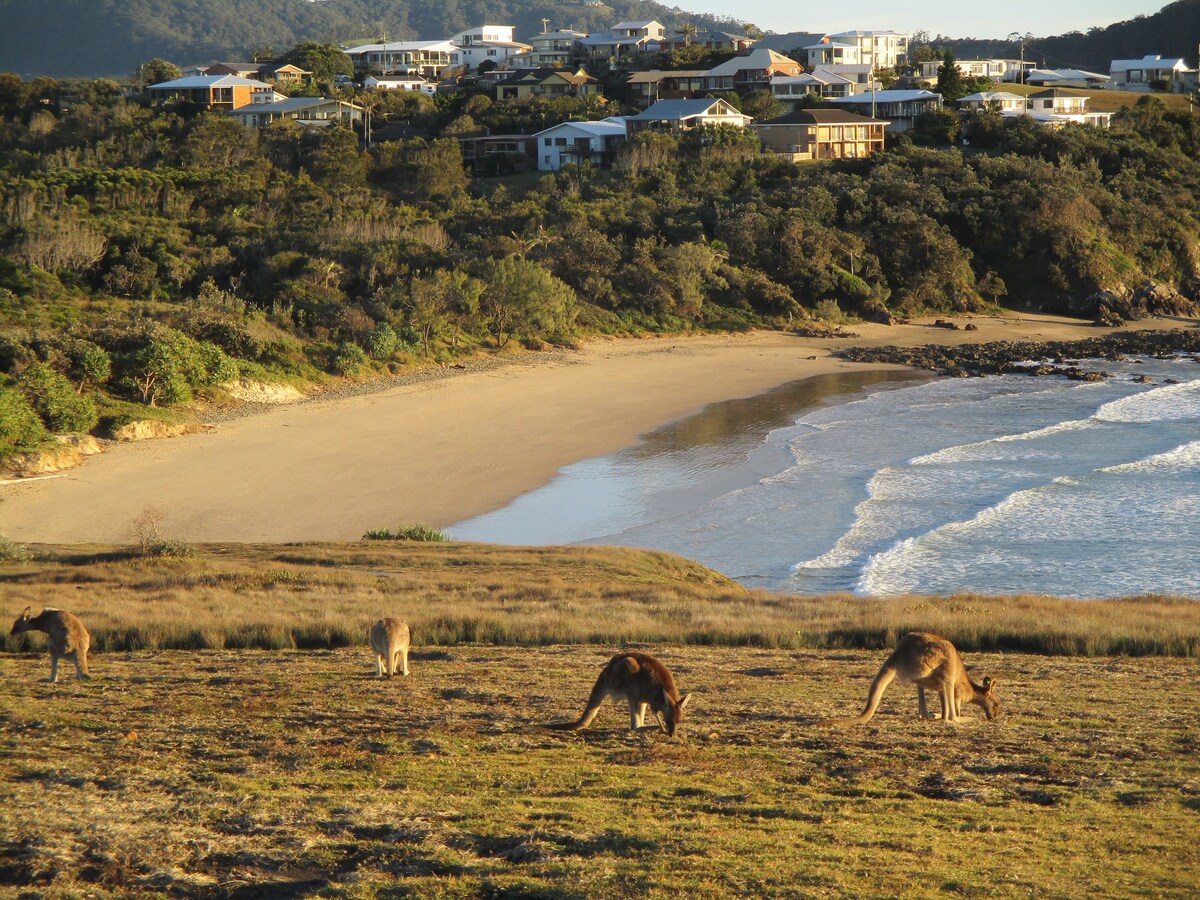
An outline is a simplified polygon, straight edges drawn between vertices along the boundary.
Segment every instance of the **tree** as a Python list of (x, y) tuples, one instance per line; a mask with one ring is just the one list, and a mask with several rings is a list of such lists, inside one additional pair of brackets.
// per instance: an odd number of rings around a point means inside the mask
[(335, 44), (320, 44), (314, 41), (303, 41), (284, 54), (283, 61), (296, 65), (311, 72), (314, 80), (331, 82), (339, 74), (350, 77), (354, 75), (353, 63), (345, 52)]
[(180, 67), (162, 58), (155, 58), (145, 62), (140, 65), (134, 75), (143, 87), (179, 79), (183, 75)]
[(489, 330), (495, 338), (499, 347), (503, 347), (514, 333), (531, 338), (562, 331), (575, 320), (576, 296), (571, 288), (535, 263), (515, 256), (487, 262), (485, 279), (487, 286), (482, 295), (482, 309)]
[(966, 88), (963, 77), (953, 53), (947, 49), (944, 56), (942, 64), (939, 68), (937, 82), (935, 89), (942, 97), (944, 102), (954, 102), (967, 94)]
[(687, 22), (681, 26), (680, 31), (684, 37), (685, 46), (690, 46), (691, 40), (698, 33), (698, 29), (692, 22)]

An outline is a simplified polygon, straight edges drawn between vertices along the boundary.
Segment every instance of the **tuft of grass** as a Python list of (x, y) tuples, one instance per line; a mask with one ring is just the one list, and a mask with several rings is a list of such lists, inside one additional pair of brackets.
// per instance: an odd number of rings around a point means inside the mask
[(385, 528), (377, 528), (368, 530), (363, 536), (363, 540), (412, 541), (437, 542), (448, 542), (450, 539), (443, 531), (421, 523), (411, 525), (401, 526), (395, 529)]
[(26, 546), (0, 534), (0, 565), (13, 565), (28, 562), (33, 557)]

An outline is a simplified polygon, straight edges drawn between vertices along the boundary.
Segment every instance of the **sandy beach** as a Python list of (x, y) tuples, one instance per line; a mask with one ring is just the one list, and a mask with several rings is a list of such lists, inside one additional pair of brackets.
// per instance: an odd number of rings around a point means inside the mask
[[(951, 331), (923, 323), (895, 326), (855, 325), (855, 339), (805, 338), (776, 333), (591, 341), (582, 350), (522, 355), (503, 366), (346, 398), (300, 402), (224, 422), (204, 433), (116, 446), (59, 476), (0, 486), (0, 533), (24, 542), (122, 542), (131, 538), (133, 521), (148, 509), (162, 511), (161, 532), (169, 537), (193, 541), (272, 542), (357, 539), (369, 528), (423, 522), (441, 527), (492, 510), (549, 481), (562, 466), (630, 446), (641, 435), (719, 401), (752, 396), (793, 380), (872, 366), (845, 362), (829, 355), (837, 346), (952, 344), (1012, 339), (1073, 340), (1105, 333), (1089, 324), (1053, 316), (973, 317), (977, 331)], [(1179, 322), (1157, 321), (1143, 327), (1179, 327)]]

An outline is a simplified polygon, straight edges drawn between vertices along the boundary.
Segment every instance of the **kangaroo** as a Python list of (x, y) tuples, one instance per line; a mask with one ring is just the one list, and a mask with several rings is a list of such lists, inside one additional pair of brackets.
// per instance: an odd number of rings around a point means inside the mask
[(588, 727), (596, 717), (600, 707), (607, 697), (627, 700), (630, 712), (630, 729), (637, 730), (643, 727), (647, 709), (652, 709), (659, 720), (660, 728), (673, 737), (683, 719), (683, 711), (691, 695), (680, 698), (671, 673), (663, 663), (651, 655), (638, 652), (629, 652), (616, 655), (608, 662), (598, 677), (580, 720), (566, 726), (569, 730), (578, 731)]
[(369, 632), (369, 642), (376, 656), (379, 677), (393, 678), (398, 668), (403, 676), (409, 676), (408, 657), (410, 646), (410, 630), (407, 624), (398, 619), (389, 617), (381, 619), (372, 625)]
[(980, 705), (989, 721), (995, 719), (1002, 710), (994, 694), (996, 679), (985, 677), (980, 685), (971, 680), (956, 648), (945, 638), (931, 633), (911, 632), (904, 636), (882, 666), (871, 684), (867, 704), (859, 716), (824, 719), (817, 724), (827, 726), (864, 724), (874, 716), (886, 688), (894, 678), (917, 686), (920, 718), (932, 718), (926, 708), (925, 689), (939, 691), (943, 721), (955, 721), (959, 716), (962, 702)]
[(79, 678), (90, 679), (87, 657), (90, 645), (90, 636), (80, 619), (71, 613), (54, 608), (44, 608), (38, 616), (31, 618), (31, 607), (27, 606), (13, 625), (10, 634), (15, 635), (30, 631), (40, 631), (47, 634), (51, 660), (51, 683), (57, 683), (59, 660), (63, 658), (73, 661)]

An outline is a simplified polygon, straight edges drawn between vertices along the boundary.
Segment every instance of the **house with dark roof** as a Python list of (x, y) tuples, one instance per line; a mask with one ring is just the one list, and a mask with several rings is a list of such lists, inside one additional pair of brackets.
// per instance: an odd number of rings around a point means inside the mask
[(708, 98), (685, 100), (660, 100), (638, 115), (625, 118), (627, 133), (631, 138), (638, 131), (649, 130), (664, 131), (678, 134), (702, 125), (730, 125), (743, 129), (751, 123), (753, 117), (745, 116), (725, 100)]
[(626, 80), (626, 103), (645, 109), (662, 99), (691, 99), (703, 93), (706, 70), (650, 70), (630, 72)]
[(699, 31), (689, 36), (677, 31), (661, 40), (661, 50), (679, 50), (689, 47), (698, 47), (712, 51), (730, 51), (738, 53), (748, 50), (756, 42), (748, 36), (717, 31)]
[(312, 81), (312, 72), (290, 63), (273, 62), (264, 64), (259, 69), (258, 76), (261, 80), (274, 82), (279, 85), (290, 86), (298, 86)]
[(836, 109), (803, 109), (753, 125), (765, 149), (773, 153), (790, 157), (794, 161), (822, 159), (862, 158), (883, 149), (886, 121)]
[(510, 63), (514, 68), (565, 67), (570, 65), (576, 51), (576, 42), (587, 37), (586, 33), (569, 30), (545, 31), (525, 39), (524, 43), (531, 45), (533, 49), (527, 53), (512, 57)]
[(514, 71), (508, 78), (495, 83), (496, 98), (500, 100), (519, 99), (532, 96), (578, 96), (599, 95), (601, 91), (601, 83), (582, 69), (575, 71), (547, 68)]
[(217, 62), (199, 72), (203, 75), (232, 75), (247, 78), (257, 78), (262, 64), (254, 62)]

